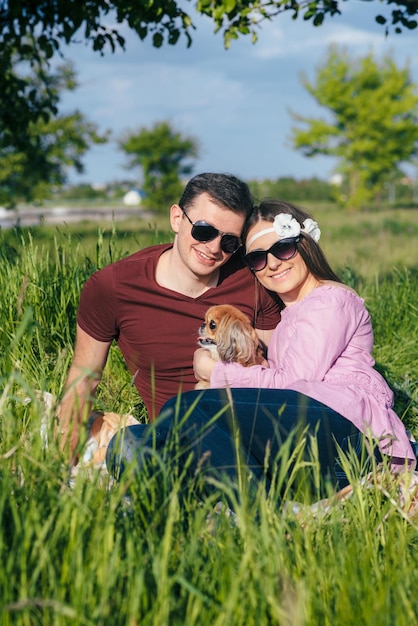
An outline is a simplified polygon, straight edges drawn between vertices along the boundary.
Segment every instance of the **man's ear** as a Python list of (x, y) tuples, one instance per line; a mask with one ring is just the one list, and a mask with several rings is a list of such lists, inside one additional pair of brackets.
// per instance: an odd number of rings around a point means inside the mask
[(179, 205), (175, 204), (171, 206), (170, 211), (170, 222), (172, 230), (177, 234), (179, 230), (180, 224), (180, 222), (183, 216), (183, 212)]

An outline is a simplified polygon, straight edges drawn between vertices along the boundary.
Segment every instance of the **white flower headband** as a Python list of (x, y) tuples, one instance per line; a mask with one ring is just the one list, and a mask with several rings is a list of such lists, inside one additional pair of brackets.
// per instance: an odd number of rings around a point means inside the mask
[[(299, 236), (301, 229), (299, 222), (291, 215), (286, 213), (281, 213), (275, 216), (272, 227), (262, 230), (252, 236), (246, 244), (247, 248), (253, 241), (262, 236), (269, 233), (276, 233), (279, 239), (291, 238)], [(316, 221), (308, 218), (303, 221), (303, 233), (310, 235), (317, 243), (320, 238), (321, 232)]]

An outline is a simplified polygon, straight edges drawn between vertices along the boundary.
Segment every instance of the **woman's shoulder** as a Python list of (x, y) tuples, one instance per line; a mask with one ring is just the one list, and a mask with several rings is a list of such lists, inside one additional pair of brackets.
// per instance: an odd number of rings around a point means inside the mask
[(331, 288), (340, 289), (350, 292), (356, 296), (359, 297), (357, 293), (354, 289), (347, 285), (346, 284), (331, 280), (322, 280), (318, 288), (321, 287), (327, 287)]
[(286, 309), (283, 311), (288, 311), (289, 319), (294, 319), (294, 323), (301, 323), (302, 320), (308, 318), (312, 323), (327, 324), (341, 324), (348, 320), (350, 324), (358, 324), (368, 320), (369, 316), (364, 304), (364, 300), (357, 294), (355, 290), (341, 283), (330, 281), (322, 281), (315, 289), (297, 304)]
[(364, 309), (364, 300), (360, 297), (356, 291), (347, 285), (331, 280), (323, 280), (308, 296), (312, 307), (315, 302), (320, 309), (323, 306), (330, 310), (334, 307), (339, 308), (344, 307), (352, 311), (359, 311)]
[(363, 308), (364, 304), (364, 301), (354, 289), (345, 284), (330, 280), (323, 280), (309, 295), (311, 299), (319, 302), (324, 301), (329, 307), (333, 301), (337, 305), (345, 304), (346, 306), (359, 307)]

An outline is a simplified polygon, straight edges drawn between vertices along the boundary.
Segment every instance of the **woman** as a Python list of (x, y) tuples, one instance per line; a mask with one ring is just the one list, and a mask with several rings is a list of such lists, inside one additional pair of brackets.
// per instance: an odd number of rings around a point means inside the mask
[(360, 457), (374, 454), (377, 458), (388, 457), (394, 470), (415, 466), (415, 457), (402, 422), (392, 409), (393, 395), (385, 381), (375, 369), (371, 354), (373, 343), (371, 322), (363, 301), (354, 290), (342, 283), (329, 266), (318, 244), (320, 233), (318, 226), (305, 211), (286, 202), (267, 200), (254, 209), (245, 227), (246, 262), (262, 286), (279, 297), (283, 306), (281, 319), (268, 345), (268, 367), (258, 365), (246, 368), (238, 364), (214, 362), (206, 349), (197, 349), (194, 358), (195, 377), (199, 380), (209, 380), (212, 388), (205, 392), (188, 392), (167, 402), (161, 416), (190, 415), (180, 426), (197, 458), (209, 457), (212, 468), (223, 469), (233, 476), (237, 476), (237, 468), (234, 431), (239, 430), (241, 458), (255, 473), (264, 471), (270, 479), (277, 468), (276, 459), (289, 435), (297, 431), (310, 434), (306, 442), (315, 442), (321, 474), (341, 489), (349, 481), (340, 463), (339, 448), (346, 452), (353, 448)]

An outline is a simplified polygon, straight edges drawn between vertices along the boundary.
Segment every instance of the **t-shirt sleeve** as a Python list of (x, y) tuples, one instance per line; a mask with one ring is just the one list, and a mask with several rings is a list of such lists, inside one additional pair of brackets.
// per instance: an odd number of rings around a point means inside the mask
[[(266, 368), (261, 366), (246, 368), (234, 363), (229, 364), (217, 363), (212, 371), (211, 386), (216, 387), (230, 386), (235, 387), (284, 388), (299, 380), (312, 381), (321, 381), (347, 347), (359, 323), (359, 315), (367, 314), (359, 298), (340, 298), (345, 294), (339, 294), (335, 297), (327, 296), (306, 301), (295, 321), (294, 335), (289, 342), (286, 352), (277, 367)], [(271, 340), (280, 342), (280, 331)], [(276, 347), (275, 353), (280, 352)]]
[(118, 327), (116, 315), (114, 285), (112, 268), (109, 266), (94, 273), (86, 282), (81, 293), (79, 306), (77, 316), (77, 322), (82, 329), (89, 335), (98, 341), (107, 342), (118, 338)]

